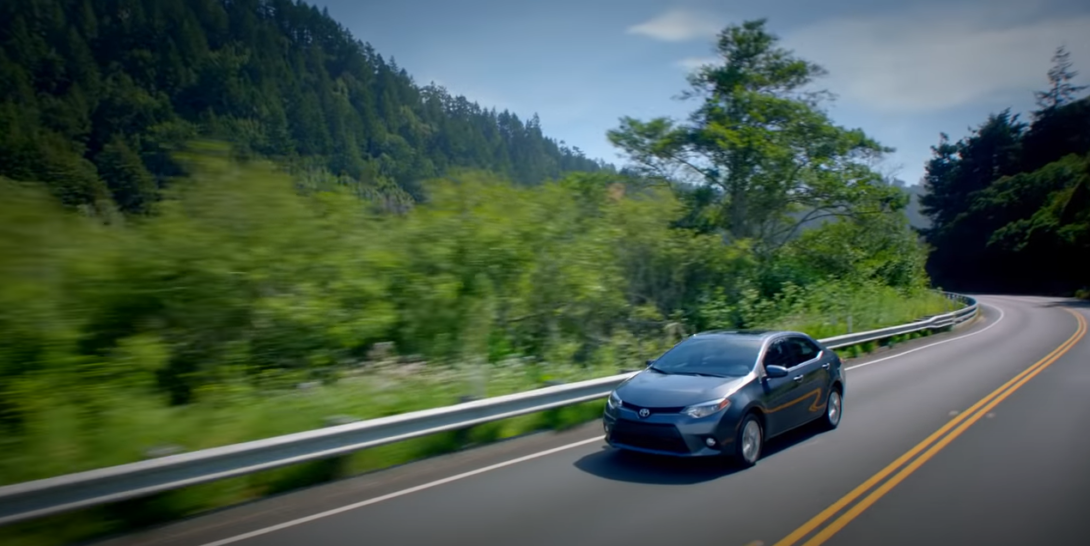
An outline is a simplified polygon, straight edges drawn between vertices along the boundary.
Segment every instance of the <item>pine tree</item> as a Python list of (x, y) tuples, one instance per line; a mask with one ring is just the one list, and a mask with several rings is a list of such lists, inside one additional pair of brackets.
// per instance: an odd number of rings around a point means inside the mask
[(1079, 92), (1085, 90), (1088, 86), (1078, 86), (1071, 83), (1079, 73), (1070, 69), (1073, 64), (1070, 59), (1070, 54), (1062, 44), (1056, 50), (1052, 58), (1053, 67), (1048, 71), (1048, 78), (1050, 85), (1048, 90), (1035, 92), (1036, 102), (1039, 108), (1038, 114), (1049, 112), (1060, 106), (1071, 102)]
[(120, 138), (115, 136), (95, 158), (99, 174), (110, 190), (114, 201), (124, 213), (145, 213), (156, 197), (155, 181), (145, 168), (139, 156)]

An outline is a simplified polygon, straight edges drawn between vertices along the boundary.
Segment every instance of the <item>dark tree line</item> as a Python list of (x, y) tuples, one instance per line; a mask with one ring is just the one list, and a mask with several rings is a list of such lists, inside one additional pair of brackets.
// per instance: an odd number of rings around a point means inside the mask
[(927, 267), (934, 281), (947, 289), (968, 290), (1068, 293), (1090, 285), (1090, 97), (1077, 98), (1086, 87), (1073, 84), (1075, 75), (1067, 52), (1059, 47), (1048, 75), (1049, 89), (1037, 93), (1037, 106), (1027, 123), (1008, 109), (992, 115), (968, 136), (954, 143), (944, 133), (927, 167), (925, 195), (920, 199), (923, 211), (934, 224), (923, 232), (933, 248)]
[(116, 207), (126, 213), (145, 213), (179, 167), (170, 160), (172, 150), (199, 135), (231, 140), (242, 153), (275, 158), (295, 168), (321, 169), (347, 183), (420, 199), (419, 182), (458, 167), (486, 169), (527, 185), (573, 172), (612, 168), (543, 135), (536, 115), (525, 121), (509, 111), (498, 112), (434, 86), (419, 86), (392, 58), (385, 59), (318, 8), (290, 0), (35, 0), (0, 2), (0, 154), (0, 176), (44, 182), (65, 204), (100, 210)]

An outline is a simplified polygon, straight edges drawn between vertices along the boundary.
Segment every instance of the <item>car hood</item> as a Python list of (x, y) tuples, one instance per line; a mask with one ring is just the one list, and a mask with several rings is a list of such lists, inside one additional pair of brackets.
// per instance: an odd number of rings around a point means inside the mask
[(616, 391), (621, 400), (635, 405), (649, 407), (680, 407), (712, 400), (731, 394), (748, 381), (750, 377), (733, 378), (711, 377), (675, 374), (665, 374), (650, 370), (646, 370), (637, 374), (617, 388)]

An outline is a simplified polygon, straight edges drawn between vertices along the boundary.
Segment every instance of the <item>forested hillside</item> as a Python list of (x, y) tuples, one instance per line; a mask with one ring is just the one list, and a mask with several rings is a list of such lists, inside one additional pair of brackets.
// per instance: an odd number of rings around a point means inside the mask
[(0, 136), (0, 176), (43, 182), (68, 205), (88, 205), (100, 211), (111, 202), (124, 213), (145, 213), (178, 168), (168, 153), (199, 134), (231, 140), (241, 154), (259, 154), (310, 172), (319, 167), (346, 183), (399, 198), (422, 196), (418, 183), (457, 167), (488, 169), (523, 184), (535, 184), (571, 171), (592, 171), (606, 167), (543, 135), (537, 116), (524, 121), (511, 112), (497, 112), (433, 86), (418, 87), (406, 71), (350, 35), (346, 29), (317, 8), (288, 0), (38, 0), (0, 2)]
[(906, 205), (904, 211), (908, 220), (910, 225), (918, 229), (923, 229), (930, 226), (930, 219), (921, 212), (921, 198), (926, 192), (925, 188), (922, 184), (908, 185), (904, 184), (903, 181), (897, 180), (897, 186), (908, 195), (909, 200)]
[(1076, 73), (1065, 49), (1059, 48), (1049, 75), (1050, 88), (1037, 93), (1038, 105), (1026, 122), (1008, 109), (992, 115), (966, 137), (955, 142), (943, 135), (927, 168), (926, 184), (928, 192), (922, 199), (923, 211), (934, 221), (925, 236), (934, 247), (927, 267), (937, 283), (949, 289), (992, 291), (1023, 291), (1067, 294), (1090, 285), (1090, 98), (1077, 98), (1086, 87), (1073, 84)]

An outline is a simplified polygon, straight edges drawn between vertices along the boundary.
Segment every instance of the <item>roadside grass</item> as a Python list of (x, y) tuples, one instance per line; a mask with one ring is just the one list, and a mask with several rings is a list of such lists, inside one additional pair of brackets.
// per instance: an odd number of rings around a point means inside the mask
[[(793, 313), (786, 317), (777, 319), (772, 326), (779, 328), (805, 332), (815, 338), (822, 339), (850, 333), (877, 329), (894, 325), (907, 323), (929, 316), (951, 312), (962, 306), (934, 292), (912, 299), (883, 297), (885, 294), (866, 293), (857, 295), (847, 304), (845, 309), (835, 315), (827, 313), (802, 311)], [(851, 320), (850, 332), (848, 325), (849, 316)]]
[[(334, 383), (278, 392), (231, 390), (207, 393), (200, 404), (170, 408), (155, 397), (122, 392), (99, 402), (102, 409), (89, 416), (85, 410), (45, 396), (41, 402), (42, 411), (20, 438), (0, 437), (0, 484), (9, 484), (141, 460), (149, 456), (149, 450), (169, 448), (191, 451), (313, 429), (330, 424), (330, 419), (367, 419), (458, 403), (463, 396), (477, 391), (484, 396), (496, 396), (545, 386), (545, 380), (569, 382), (620, 373), (620, 365), (533, 364), (511, 361), (500, 365), (486, 365), (475, 370), (468, 367), (392, 365), (345, 375)], [(385, 445), (329, 460), (305, 463), (160, 494), (156, 496), (78, 511), (0, 528), (0, 544), (15, 546), (56, 546), (134, 530), (271, 495), (539, 431), (565, 429), (600, 417), (604, 402), (596, 401)], [(939, 295), (910, 301), (868, 303), (886, 305), (881, 312), (861, 305), (852, 316), (854, 332), (908, 322), (955, 309), (955, 305)], [(803, 331), (820, 338), (848, 333), (846, 320), (833, 320), (817, 315), (797, 314), (776, 323), (776, 327)], [(878, 349), (874, 342), (842, 349), (837, 353), (849, 359)], [(887, 340), (887, 346), (930, 334), (918, 332)], [(629, 362), (628, 369), (643, 367)]]
[(59, 546), (103, 539), (167, 523), (205, 512), (347, 477), (376, 471), (423, 459), (536, 432), (564, 430), (598, 418), (604, 409), (604, 400), (585, 403), (483, 424), (463, 430), (451, 431), (377, 447), (345, 456), (305, 463), (171, 491), (145, 498), (110, 504), (0, 527), (0, 544), (7, 546)]
[[(201, 403), (178, 407), (165, 407), (160, 399), (128, 392), (101, 402), (107, 410), (90, 416), (83, 409), (60, 400), (42, 400), (42, 410), (29, 425), (25, 435), (0, 437), (0, 484), (9, 484), (141, 460), (152, 450), (173, 447), (191, 451), (318, 428), (327, 425), (329, 419), (343, 418), (363, 420), (458, 403), (461, 396), (474, 391), (472, 371), (445, 368), (411, 371), (395, 368), (342, 378), (335, 383), (277, 393), (239, 392), (210, 397)], [(544, 387), (538, 365), (510, 364), (488, 370), (483, 396), (496, 396)], [(550, 381), (573, 381), (619, 373), (616, 367), (548, 364)]]

